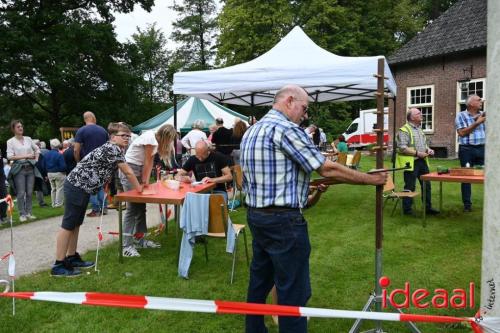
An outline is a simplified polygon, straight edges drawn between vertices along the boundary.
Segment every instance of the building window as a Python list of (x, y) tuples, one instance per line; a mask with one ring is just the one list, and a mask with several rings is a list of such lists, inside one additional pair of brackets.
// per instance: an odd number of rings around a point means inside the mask
[(481, 78), (465, 82), (457, 82), (457, 108), (458, 112), (465, 111), (466, 109), (466, 101), (469, 96), (475, 94), (482, 98), (484, 100), (483, 105), (483, 111), (485, 108), (485, 101), (486, 97), (485, 94), (486, 90), (485, 83), (485, 78)]
[(422, 115), (422, 124), (421, 126), (424, 132), (433, 132), (434, 127), (433, 124), (434, 95), (434, 88), (433, 84), (428, 86), (410, 87), (407, 88), (407, 108), (417, 108), (421, 111)]

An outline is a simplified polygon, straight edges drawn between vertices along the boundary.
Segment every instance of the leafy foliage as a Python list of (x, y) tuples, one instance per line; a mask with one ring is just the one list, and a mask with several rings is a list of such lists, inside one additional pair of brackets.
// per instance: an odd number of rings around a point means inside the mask
[(208, 69), (215, 52), (213, 48), (213, 36), (216, 26), (215, 12), (216, 8), (214, 0), (183, 0), (182, 3), (175, 3), (171, 8), (178, 13), (179, 19), (172, 24), (174, 29), (171, 36), (172, 40), (180, 44), (180, 46), (175, 53), (176, 60), (175, 64), (178, 69), (186, 69), (191, 70)]
[(130, 12), (136, 3), (149, 10), (154, 0), (74, 1), (43, 2), (31, 0), (25, 1), (2, 2), (0, 9), (0, 52), (0, 78), (1, 94), (8, 99), (10, 104), (22, 108), (25, 124), (36, 123), (37, 130), (31, 136), (47, 135), (56, 136), (61, 125), (75, 125), (80, 123), (81, 113), (86, 109), (93, 109), (98, 116), (106, 114), (108, 110), (120, 108), (120, 101), (128, 94), (119, 90), (127, 87), (120, 81), (129, 75), (123, 72), (117, 61), (123, 54), (121, 46), (117, 41), (111, 23), (113, 19), (112, 11)]
[(239, 0), (227, 0), (219, 16), (218, 20), (220, 32), (217, 48), (217, 63), (225, 65), (232, 65), (251, 60), (267, 51), (289, 32), (293, 26), (294, 20), (293, 7), (289, 1), (283, 0), (270, 1), (264, 0), (251, 1)]

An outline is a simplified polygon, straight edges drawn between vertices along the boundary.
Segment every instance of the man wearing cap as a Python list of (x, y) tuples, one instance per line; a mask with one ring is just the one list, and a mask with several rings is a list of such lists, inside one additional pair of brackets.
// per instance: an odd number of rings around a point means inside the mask
[(232, 137), (232, 130), (228, 129), (223, 126), (224, 122), (222, 118), (217, 118), (216, 121), (217, 130), (213, 134), (212, 139), (212, 143), (215, 144), (215, 150), (229, 157), (233, 149), (231, 137)]

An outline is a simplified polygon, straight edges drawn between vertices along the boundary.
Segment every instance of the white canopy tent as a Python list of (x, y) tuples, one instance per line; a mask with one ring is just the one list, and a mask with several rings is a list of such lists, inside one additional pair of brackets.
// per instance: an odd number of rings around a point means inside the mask
[(203, 98), (229, 104), (246, 105), (270, 105), (277, 90), (287, 84), (297, 84), (306, 89), (312, 101), (319, 102), (332, 102), (373, 99), (377, 90), (377, 80), (374, 76), (377, 72), (378, 59), (384, 58), (385, 68), (385, 91), (396, 96), (396, 84), (384, 56), (362, 57), (345, 57), (336, 55), (325, 50), (314, 43), (299, 27), (295, 28), (270, 50), (254, 60), (234, 66), (212, 70), (174, 73), (173, 93)]

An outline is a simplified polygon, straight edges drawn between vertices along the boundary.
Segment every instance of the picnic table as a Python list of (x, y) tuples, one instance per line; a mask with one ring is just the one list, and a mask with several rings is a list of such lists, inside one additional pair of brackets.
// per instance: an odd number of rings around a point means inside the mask
[[(122, 228), (122, 211), (121, 202), (144, 203), (154, 203), (167, 205), (170, 204), (175, 205), (175, 223), (177, 227), (175, 233), (176, 237), (177, 253), (179, 252), (180, 245), (178, 233), (179, 231), (180, 211), (181, 211), (180, 207), (183, 203), (187, 193), (201, 193), (210, 191), (215, 188), (216, 184), (214, 183), (199, 184), (194, 186), (188, 183), (182, 183), (178, 190), (171, 190), (159, 182), (149, 185), (144, 193), (139, 193), (136, 189), (125, 192), (118, 193), (115, 197), (119, 203), (118, 207), (119, 239), (119, 262), (123, 263), (122, 242), (123, 233)], [(167, 214), (167, 207), (165, 207), (164, 213)]]
[[(442, 209), (442, 183), (445, 182), (461, 183), (482, 184), (484, 183), (484, 175), (474, 175), (466, 176), (468, 175), (453, 176), (449, 174), (438, 174), (437, 172), (433, 172), (428, 174), (420, 176), (420, 178), (423, 182), (422, 190), (424, 199), (426, 196), (426, 181), (438, 181), (440, 185), (439, 194), (439, 204), (440, 212)], [(426, 225), (426, 208), (424, 203), (423, 208), (423, 222), (424, 228)]]

